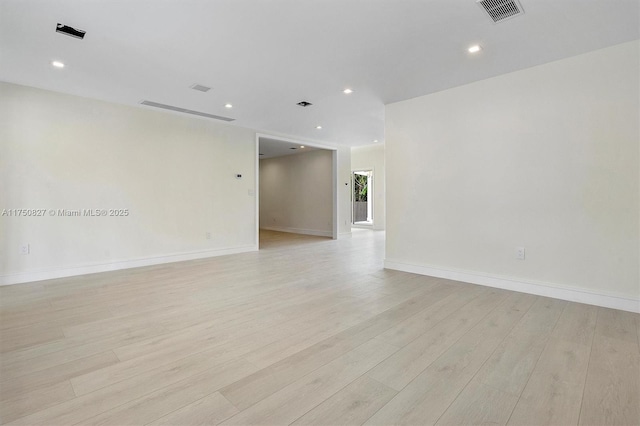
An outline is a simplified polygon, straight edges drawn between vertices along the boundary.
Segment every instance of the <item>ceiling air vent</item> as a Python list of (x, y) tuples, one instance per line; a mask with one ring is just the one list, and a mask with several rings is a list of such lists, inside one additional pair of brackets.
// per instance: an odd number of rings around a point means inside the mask
[(189, 87), (191, 88), (198, 91), (205, 92), (209, 91), (212, 88), (202, 85), (198, 84), (194, 84)]
[(518, 0), (477, 0), (476, 3), (487, 13), (495, 24), (522, 14), (524, 13), (524, 11)]
[(307, 107), (313, 105), (310, 102), (306, 101), (300, 101), (302, 102), (298, 102), (297, 105), (303, 107)]
[(225, 117), (219, 116), (202, 112), (177, 107), (145, 100), (140, 103), (143, 105), (179, 112), (210, 118), (230, 122), (236, 119)]
[(57, 23), (56, 28), (56, 32), (76, 38), (81, 39), (83, 39), (86, 33), (86, 31), (77, 29), (74, 28), (63, 24)]

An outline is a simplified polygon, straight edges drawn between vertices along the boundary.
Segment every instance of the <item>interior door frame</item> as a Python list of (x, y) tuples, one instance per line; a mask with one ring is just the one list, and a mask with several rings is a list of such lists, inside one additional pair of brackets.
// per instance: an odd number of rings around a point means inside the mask
[(259, 144), (260, 138), (265, 138), (302, 145), (314, 147), (331, 151), (332, 155), (332, 185), (333, 189), (332, 194), (333, 201), (332, 216), (332, 239), (338, 239), (338, 195), (340, 188), (338, 188), (338, 148), (321, 144), (313, 141), (304, 140), (264, 133), (256, 133), (255, 142), (255, 207), (255, 245), (257, 250), (259, 250), (259, 238), (260, 214), (259, 194), (260, 190), (259, 171)]
[[(351, 170), (351, 227), (373, 228), (375, 223), (374, 204), (375, 175), (375, 171), (374, 167), (359, 167)], [(363, 223), (356, 224), (354, 220), (355, 218), (354, 212), (355, 206), (354, 196), (355, 184), (355, 180), (354, 176), (356, 172), (370, 172), (371, 174), (369, 184), (370, 186), (367, 191), (367, 201), (371, 208), (371, 223), (361, 224)]]

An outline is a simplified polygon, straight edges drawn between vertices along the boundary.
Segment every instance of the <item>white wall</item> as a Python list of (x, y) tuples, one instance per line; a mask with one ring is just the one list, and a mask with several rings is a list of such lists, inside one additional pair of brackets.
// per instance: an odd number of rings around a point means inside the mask
[(298, 154), (260, 160), (260, 228), (331, 237), (333, 233), (333, 176), (332, 151), (326, 150), (316, 150)]
[(337, 149), (337, 171), (336, 175), (337, 207), (337, 216), (338, 225), (337, 229), (339, 238), (347, 238), (351, 236), (351, 148), (342, 146)]
[[(639, 93), (639, 41), (624, 44), (387, 106), (386, 111), (387, 220), (386, 267), (448, 277), (630, 310), (640, 311), (639, 218)], [(515, 247), (526, 247), (526, 260), (515, 259)]]
[[(113, 104), (0, 82), (0, 209), (129, 209), (129, 217), (54, 217), (46, 213), (44, 217), (0, 217), (0, 282), (10, 283), (251, 250), (256, 249), (255, 196), (248, 191), (255, 191), (255, 132), (209, 120)], [(31, 251), (27, 256), (19, 253), (20, 245), (29, 243)], [(242, 173), (243, 179), (235, 179), (235, 173)]]
[(385, 149), (383, 144), (377, 144), (351, 148), (351, 167), (352, 171), (363, 170), (373, 170), (373, 229), (380, 230), (385, 229), (385, 168), (384, 163)]

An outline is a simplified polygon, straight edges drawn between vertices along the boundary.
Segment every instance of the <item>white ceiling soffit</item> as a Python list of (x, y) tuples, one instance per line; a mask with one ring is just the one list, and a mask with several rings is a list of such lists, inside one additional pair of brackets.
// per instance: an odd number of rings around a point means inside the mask
[[(232, 116), (236, 125), (332, 145), (365, 145), (384, 138), (384, 105), (625, 42), (639, 38), (639, 0), (519, 0), (526, 13), (495, 25), (474, 0), (268, 0), (180, 0), (93, 1), (73, 0), (1, 0), (0, 5), (0, 80), (139, 107), (140, 99), (221, 117)], [(57, 23), (87, 31), (82, 40), (56, 32)], [(191, 89), (191, 85), (205, 83), (213, 89), (205, 92)], [(476, 43), (484, 49), (472, 56), (466, 49)], [(66, 66), (61, 70), (50, 66), (53, 60), (63, 61)], [(313, 104), (305, 108), (295, 105), (303, 99)], [(353, 94), (343, 94), (345, 88), (353, 89)]]

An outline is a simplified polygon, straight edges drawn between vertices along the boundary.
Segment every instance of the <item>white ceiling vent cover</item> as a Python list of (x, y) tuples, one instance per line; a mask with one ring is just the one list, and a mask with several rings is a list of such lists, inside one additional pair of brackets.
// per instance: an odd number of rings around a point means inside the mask
[(202, 85), (198, 84), (194, 84), (189, 87), (191, 88), (198, 91), (205, 92), (209, 91), (212, 88)]
[(173, 111), (185, 113), (205, 117), (225, 121), (230, 122), (236, 119), (225, 117), (219, 116), (202, 112), (186, 109), (182, 108), (145, 100), (140, 104), (153, 107), (165, 109)]
[(494, 23), (497, 23), (520, 15), (524, 13), (524, 11), (518, 0), (477, 0), (476, 3), (487, 13)]

